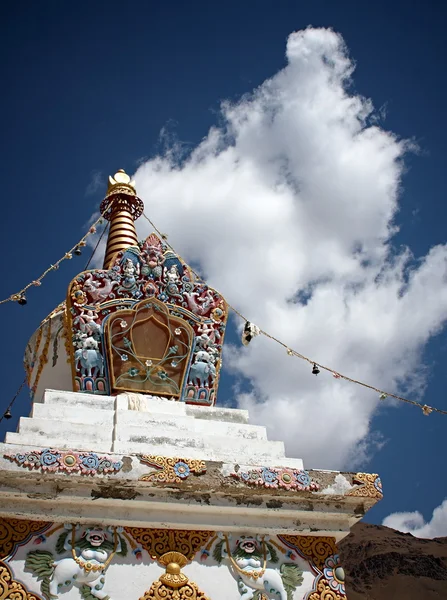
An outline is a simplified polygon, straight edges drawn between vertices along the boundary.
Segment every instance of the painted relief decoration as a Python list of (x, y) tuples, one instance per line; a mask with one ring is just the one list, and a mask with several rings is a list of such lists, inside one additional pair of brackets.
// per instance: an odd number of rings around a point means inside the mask
[(109, 596), (102, 591), (105, 583), (106, 570), (116, 554), (126, 556), (127, 552), (127, 545), (123, 537), (119, 534), (122, 529), (114, 528), (107, 531), (101, 528), (88, 527), (80, 534), (79, 527), (69, 524), (59, 536), (56, 545), (56, 552), (59, 556), (68, 552), (70, 554), (56, 561), (52, 552), (45, 550), (35, 550), (28, 553), (25, 564), (25, 569), (31, 572), (40, 582), (41, 594), (48, 600), (56, 600), (63, 588), (68, 588), (74, 585), (79, 588), (81, 597), (85, 600), (109, 600)]
[(190, 581), (186, 575), (181, 570), (189, 561), (184, 555), (175, 551), (163, 554), (158, 560), (159, 563), (166, 567), (166, 571), (160, 576), (159, 580), (154, 582), (151, 587), (139, 600), (210, 600), (198, 587), (194, 582)]
[(276, 489), (281, 488), (289, 490), (304, 491), (319, 491), (319, 484), (312, 480), (308, 472), (303, 470), (297, 470), (286, 468), (259, 467), (245, 471), (239, 471), (231, 473), (232, 477), (242, 482), (253, 486)]
[(14, 453), (4, 454), (4, 458), (21, 466), (30, 470), (40, 470), (44, 472), (62, 472), (89, 475), (114, 474), (120, 471), (123, 465), (122, 461), (114, 461), (109, 457), (99, 455), (93, 452), (77, 452), (65, 450), (63, 451), (46, 448), (41, 450), (35, 450), (23, 453)]
[(223, 561), (227, 561), (232, 568), (236, 578), (241, 600), (264, 600), (266, 593), (268, 598), (276, 598), (280, 600), (292, 600), (294, 591), (303, 581), (303, 574), (297, 564), (291, 563), (282, 563), (279, 569), (275, 567), (279, 560), (277, 551), (267, 536), (260, 537), (240, 536), (231, 548), (229, 535), (218, 533), (219, 541), (215, 546), (213, 553), (213, 557), (219, 564)]
[(71, 351), (74, 389), (91, 393), (106, 394), (122, 391), (131, 391), (169, 397), (195, 404), (214, 405), (221, 364), (222, 347), (228, 308), (224, 300), (218, 293), (196, 278), (186, 264), (155, 234), (151, 234), (145, 241), (117, 254), (112, 267), (108, 270), (94, 270), (81, 273), (70, 284), (67, 300), (69, 329), (72, 333)]
[(157, 560), (163, 555), (169, 552), (176, 551), (182, 553), (191, 562), (203, 545), (208, 543), (211, 538), (211, 544), (216, 538), (212, 531), (206, 531), (166, 529), (151, 529), (135, 527), (126, 527), (125, 530), (149, 555), (153, 560)]
[(6, 561), (7, 558), (14, 554), (15, 550), (21, 546), (25, 545), (33, 539), (40, 535), (51, 527), (51, 523), (40, 521), (33, 521), (10, 518), (0, 517), (0, 600), (42, 600), (39, 596), (27, 590), (26, 586), (16, 580), (12, 571)]
[(188, 600), (346, 600), (345, 576), (333, 537), (283, 535), (274, 536), (206, 531), (120, 527), (102, 525), (49, 523), (0, 518), (0, 599), (9, 600), (96, 600)]
[(358, 485), (347, 493), (348, 496), (367, 497), (381, 499), (383, 498), (383, 492), (381, 479), (378, 474), (358, 473), (353, 477), (353, 483)]
[(154, 468), (154, 471), (140, 477), (138, 481), (149, 481), (157, 483), (180, 483), (192, 474), (197, 476), (206, 473), (206, 466), (204, 461), (196, 459), (187, 459), (149, 455), (142, 455), (138, 457), (142, 463)]
[(346, 600), (345, 576), (345, 572), (341, 564), (334, 538), (327, 537), (307, 536), (282, 535), (277, 538), (283, 543), (303, 557), (307, 557), (312, 563), (317, 574), (312, 591), (306, 596), (306, 600)]
[(11, 518), (0, 517), (0, 560), (8, 557), (13, 554), (16, 548), (27, 543), (35, 536), (40, 534), (51, 527), (51, 523), (42, 521), (34, 521)]
[(24, 585), (14, 579), (11, 569), (2, 561), (0, 561), (0, 600), (41, 600), (39, 597), (28, 591)]

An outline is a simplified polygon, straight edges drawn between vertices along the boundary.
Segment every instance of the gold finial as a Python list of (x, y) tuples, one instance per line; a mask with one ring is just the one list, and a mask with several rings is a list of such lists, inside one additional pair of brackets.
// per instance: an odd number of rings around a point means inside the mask
[(116, 193), (117, 188), (127, 188), (131, 195), (136, 195), (135, 182), (127, 175), (123, 169), (119, 169), (113, 177), (109, 175), (109, 182), (108, 186), (107, 195), (108, 196), (112, 193)]
[(110, 221), (110, 228), (104, 262), (104, 269), (109, 268), (116, 253), (125, 249), (138, 243), (135, 227), (133, 222), (142, 214), (144, 206), (143, 203), (136, 193), (135, 184), (122, 168), (116, 172), (114, 176), (109, 176), (109, 182), (106, 196), (99, 207), (104, 218)]
[(184, 586), (188, 582), (188, 578), (181, 570), (189, 561), (184, 555), (176, 551), (171, 551), (164, 554), (157, 560), (166, 568), (166, 572), (160, 576), (159, 580), (165, 585), (175, 589)]

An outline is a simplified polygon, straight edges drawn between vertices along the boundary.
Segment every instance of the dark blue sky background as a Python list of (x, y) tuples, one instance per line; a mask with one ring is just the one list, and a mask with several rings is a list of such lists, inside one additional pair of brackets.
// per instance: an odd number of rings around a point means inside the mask
[[(166, 126), (182, 140), (193, 147), (216, 121), (219, 104), (222, 99), (237, 99), (283, 67), (287, 34), (310, 25), (331, 27), (342, 34), (358, 66), (354, 75), (355, 91), (372, 98), (376, 107), (386, 106), (385, 126), (404, 138), (414, 138), (422, 152), (410, 156), (397, 223), (402, 227), (394, 242), (410, 245), (416, 257), (424, 255), (432, 245), (446, 241), (445, 175), (447, 160), (445, 109), (447, 103), (445, 9), (440, 1), (378, 1), (372, 3), (320, 1), (254, 0), (218, 2), (147, 1), (122, 3), (111, 0), (69, 3), (57, 1), (4, 3), (1, 10), (0, 35), (2, 72), (1, 201), (0, 246), (3, 258), (2, 297), (8, 296), (36, 277), (79, 239), (90, 216), (104, 194), (104, 188), (86, 194), (94, 173), (111, 174), (119, 167), (134, 173), (138, 161), (160, 151), (159, 131)], [(382, 474), (386, 497), (366, 518), (377, 523), (396, 510), (421, 510), (427, 519), (447, 495), (445, 463), (447, 417), (433, 414), (427, 419), (414, 407), (381, 410), (373, 422), (388, 442), (366, 469)], [(6, 406), (23, 378), (22, 356), (25, 345), (38, 324), (64, 297), (69, 280), (85, 266), (85, 257), (68, 262), (46, 278), (41, 288), (32, 288), (26, 308), (12, 303), (0, 306), (4, 335), (2, 356), (4, 371), (1, 405)], [(429, 384), (423, 401), (445, 409), (447, 342), (443, 333), (430, 344), (424, 360), (430, 367)], [(29, 401), (25, 392), (14, 407), (14, 419), (6, 423), (13, 430), (19, 416), (29, 413)], [(229, 379), (224, 379), (220, 397), (230, 394)], [(4, 420), (0, 425), (0, 438), (6, 429)]]

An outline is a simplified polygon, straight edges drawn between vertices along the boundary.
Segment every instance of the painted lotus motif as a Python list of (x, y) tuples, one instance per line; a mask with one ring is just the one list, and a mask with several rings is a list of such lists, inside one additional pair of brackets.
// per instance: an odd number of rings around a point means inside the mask
[(323, 571), (325, 577), (331, 589), (341, 594), (345, 594), (345, 573), (340, 561), (338, 554), (334, 554), (326, 559), (325, 564)]

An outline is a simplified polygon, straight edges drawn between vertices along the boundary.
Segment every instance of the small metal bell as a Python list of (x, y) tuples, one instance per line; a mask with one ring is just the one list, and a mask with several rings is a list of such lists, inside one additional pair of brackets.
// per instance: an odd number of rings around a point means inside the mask
[(78, 256), (82, 255), (82, 253), (81, 249), (77, 246), (74, 251), (74, 253), (77, 257)]
[(312, 374), (317, 375), (321, 372), (320, 371), (317, 365), (314, 363), (312, 370)]
[(21, 294), (17, 301), (19, 305), (25, 305), (27, 304), (27, 300), (25, 295), (23, 294)]
[(10, 419), (12, 418), (12, 414), (9, 407), (8, 407), (3, 416), (6, 419)]

